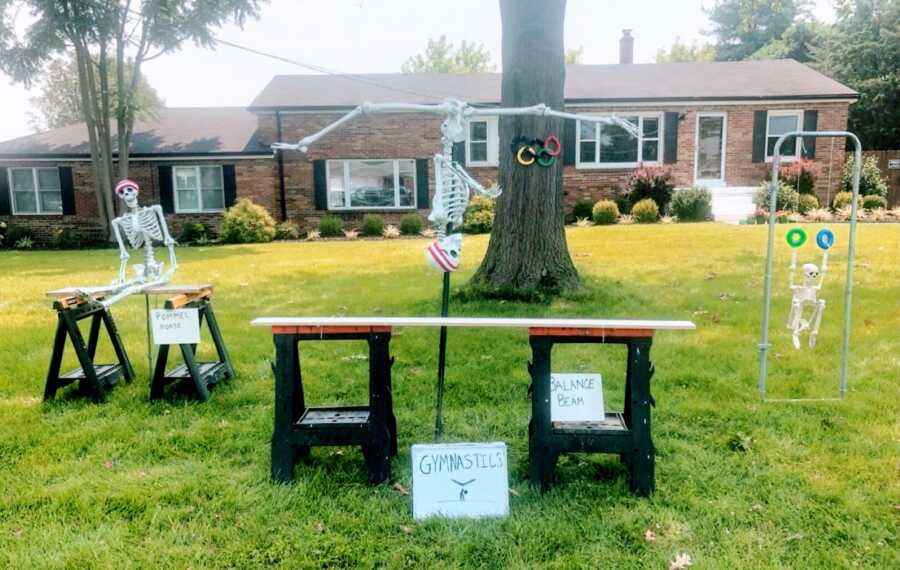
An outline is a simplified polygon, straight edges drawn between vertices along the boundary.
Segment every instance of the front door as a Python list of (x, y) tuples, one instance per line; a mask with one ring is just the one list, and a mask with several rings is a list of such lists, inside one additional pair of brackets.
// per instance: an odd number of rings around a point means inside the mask
[(706, 187), (725, 186), (725, 151), (726, 129), (726, 113), (698, 113), (697, 117), (695, 147), (695, 170), (694, 177), (696, 185)]

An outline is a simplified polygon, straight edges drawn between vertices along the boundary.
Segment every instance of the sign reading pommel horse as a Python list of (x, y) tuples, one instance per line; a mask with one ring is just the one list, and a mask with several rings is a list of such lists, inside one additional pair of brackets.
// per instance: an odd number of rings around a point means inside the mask
[[(651, 494), (655, 485), (655, 454), (651, 437), (650, 407), (655, 404), (650, 393), (650, 382), (654, 369), (649, 357), (654, 332), (661, 330), (694, 330), (696, 325), (688, 321), (595, 319), (456, 318), (443, 317), (270, 317), (254, 319), (252, 325), (271, 328), (275, 345), (275, 422), (272, 440), (272, 479), (284, 482), (292, 480), (295, 461), (309, 456), (310, 446), (333, 445), (361, 445), (367, 463), (370, 483), (380, 483), (390, 476), (390, 460), (397, 452), (397, 431), (392, 402), (390, 340), (393, 327), (527, 328), (533, 359), (528, 367), (532, 380), (532, 414), (529, 432), (530, 480), (544, 492), (550, 488), (559, 454), (569, 452), (601, 452), (618, 454), (629, 467), (630, 490), (643, 495)], [(553, 346), (562, 343), (623, 344), (628, 348), (623, 412), (608, 412), (598, 421), (554, 421), (551, 416), (551, 354)], [(364, 339), (369, 343), (370, 399), (368, 406), (309, 408), (304, 401), (298, 342), (339, 339)]]

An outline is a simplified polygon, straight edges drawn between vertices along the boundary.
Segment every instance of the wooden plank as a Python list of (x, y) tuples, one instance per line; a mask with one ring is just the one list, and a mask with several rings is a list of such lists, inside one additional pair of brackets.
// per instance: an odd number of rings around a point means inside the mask
[(196, 293), (182, 293), (169, 298), (168, 301), (171, 305), (173, 309), (178, 309), (190, 303), (195, 302), (201, 299), (210, 297), (212, 293), (212, 289), (205, 289)]
[(618, 330), (693, 330), (697, 327), (691, 321), (661, 320), (596, 319), (528, 318), (438, 317), (263, 317), (252, 320), (252, 326), (269, 327), (312, 327), (318, 329), (334, 326), (435, 327), (483, 327), (541, 329), (595, 329)]
[[(160, 294), (164, 295), (187, 294), (198, 294), (206, 290), (212, 291), (213, 287), (211, 284), (166, 284), (146, 288), (142, 294)], [(103, 296), (116, 290), (110, 286), (93, 286), (91, 287), (69, 287), (47, 291), (45, 296), (55, 299), (74, 296), (81, 292), (87, 293), (97, 298), (98, 295)]]

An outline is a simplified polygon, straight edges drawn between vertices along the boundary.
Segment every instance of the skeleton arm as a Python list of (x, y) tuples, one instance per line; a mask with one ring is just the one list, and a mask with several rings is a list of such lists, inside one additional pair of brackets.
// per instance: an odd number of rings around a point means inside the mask
[(557, 111), (544, 104), (533, 105), (535, 106), (508, 108), (477, 108), (466, 106), (465, 116), (475, 116), (496, 115), (500, 116), (525, 115), (544, 116), (610, 125), (614, 124), (624, 129), (633, 137), (638, 137), (638, 126), (616, 116), (591, 116)]
[(791, 254), (791, 260), (789, 268), (789, 287), (792, 291), (795, 287), (795, 283), (794, 278), (796, 269), (797, 255), (796, 249), (792, 249)]
[(169, 232), (162, 208), (158, 205), (153, 205), (152, 209), (158, 221), (163, 237), (163, 242), (168, 251), (170, 265), (168, 270), (160, 277), (164, 281), (168, 281), (174, 274), (177, 267), (177, 262), (175, 252), (175, 241), (171, 236)]
[(828, 249), (823, 252), (822, 264), (819, 277), (819, 283), (814, 287), (818, 290), (820, 290), (823, 284), (824, 280), (828, 267)]
[(126, 276), (127, 264), (130, 256), (124, 243), (119, 226), (121, 222), (119, 219), (114, 219), (111, 224), (113, 232), (120, 249), (120, 266), (118, 276), (114, 284), (121, 285), (126, 282)]

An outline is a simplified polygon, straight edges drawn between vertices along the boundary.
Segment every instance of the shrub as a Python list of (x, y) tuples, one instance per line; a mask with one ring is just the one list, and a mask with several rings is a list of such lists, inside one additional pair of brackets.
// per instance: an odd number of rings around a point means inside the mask
[[(795, 188), (781, 181), (776, 196), (776, 210), (796, 211), (798, 207), (799, 195)], [(761, 209), (768, 211), (770, 190), (769, 183), (764, 181), (758, 188), (753, 202)]]
[(801, 214), (806, 214), (819, 208), (819, 201), (815, 194), (806, 194), (800, 193), (798, 200), (798, 212)]
[(235, 205), (225, 211), (220, 230), (220, 237), (224, 243), (262, 243), (272, 241), (276, 234), (276, 223), (265, 208), (253, 203), (249, 198), (240, 198)]
[(668, 205), (674, 189), (673, 177), (671, 168), (666, 166), (656, 166), (648, 167), (644, 166), (636, 169), (629, 177), (624, 190), (631, 205), (648, 198), (652, 199), (656, 204), (658, 208), (664, 211)]
[(818, 208), (807, 212), (806, 216), (808, 220), (816, 222), (824, 222), (831, 221), (833, 217), (832, 213), (828, 209), (824, 208)]
[(852, 199), (852, 192), (839, 192), (834, 196), (832, 203), (832, 208), (836, 211), (842, 210), (844, 208), (850, 206)]
[(357, 239), (359, 235), (359, 232), (355, 230), (349, 229), (351, 230), (344, 230), (343, 233), (344, 237), (348, 240), (352, 241)]
[(708, 220), (711, 216), (711, 194), (707, 189), (699, 188), (685, 188), (675, 192), (669, 206), (669, 212), (677, 217), (679, 221), (699, 221)]
[[(814, 189), (815, 181), (819, 174), (820, 170), (819, 165), (812, 160), (802, 158), (791, 162), (782, 164), (779, 169), (779, 180), (790, 185), (801, 194), (814, 194)], [(766, 180), (770, 180), (770, 173), (767, 173)]]
[(33, 240), (29, 237), (23, 237), (19, 239), (14, 243), (15, 248), (20, 249), (31, 249), (33, 246)]
[(380, 237), (384, 230), (384, 222), (383, 217), (377, 214), (367, 214), (363, 216), (360, 231), (363, 236), (372, 237)]
[(321, 237), (321, 233), (317, 230), (310, 230), (307, 232), (306, 239), (308, 241), (318, 241)]
[(611, 200), (600, 200), (592, 207), (592, 218), (594, 222), (599, 225), (613, 224), (617, 223), (619, 216), (619, 211), (615, 202)]
[(16, 225), (9, 225), (6, 231), (4, 240), (8, 245), (15, 246), (21, 240), (26, 238), (30, 241), (33, 241), (34, 234), (32, 229), (26, 226)]
[[(876, 195), (887, 198), (888, 193), (888, 186), (879, 169), (877, 161), (874, 156), (864, 157), (860, 174), (859, 196)], [(847, 159), (842, 174), (842, 191), (852, 193), (852, 184), (854, 156), (851, 154)]]
[(594, 225), (594, 223), (591, 219), (587, 218), (580, 218), (576, 220), (575, 225), (577, 227), (583, 228), (584, 227), (590, 227)]
[(573, 205), (570, 217), (570, 221), (574, 223), (576, 221), (580, 219), (588, 219), (592, 217), (592, 212), (594, 204), (589, 200), (578, 200)]
[(480, 196), (475, 196), (469, 203), (464, 214), (463, 231), (470, 233), (489, 233), (493, 227), (495, 205), (493, 200), (489, 198)]
[(411, 213), (403, 216), (400, 221), (400, 232), (404, 235), (417, 235), (422, 231), (423, 223), (421, 216), (418, 214)]
[(276, 227), (275, 240), (297, 240), (300, 236), (300, 230), (297, 224), (287, 221), (279, 223)]
[(384, 238), (389, 239), (393, 239), (399, 237), (401, 233), (397, 226), (391, 225), (387, 225), (384, 230), (382, 234)]
[(183, 224), (177, 241), (182, 244), (190, 244), (198, 242), (208, 238), (209, 230), (205, 225), (199, 222), (188, 222)]
[(343, 230), (343, 222), (341, 218), (333, 215), (324, 215), (319, 222), (318, 231), (321, 237), (340, 237), (344, 235)]
[(888, 204), (886, 198), (879, 195), (867, 195), (862, 198), (862, 207), (867, 210), (886, 209)]
[(83, 241), (77, 233), (70, 228), (59, 228), (53, 232), (53, 236), (51, 240), (51, 246), (58, 249), (76, 249), (84, 245)]
[(7, 230), (7, 226), (6, 222), (0, 221), (0, 247), (4, 246), (6, 235)]
[(639, 201), (632, 206), (632, 215), (637, 223), (653, 223), (657, 221), (659, 217), (659, 208), (656, 202), (651, 198), (646, 198)]

